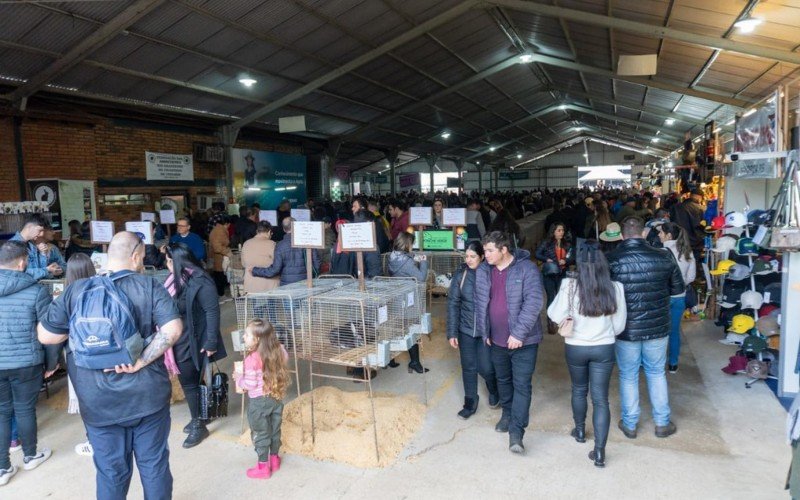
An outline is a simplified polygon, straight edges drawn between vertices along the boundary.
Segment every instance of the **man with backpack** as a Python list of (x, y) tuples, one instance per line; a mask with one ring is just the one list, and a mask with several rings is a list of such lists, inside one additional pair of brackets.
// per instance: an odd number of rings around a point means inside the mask
[(172, 477), (169, 467), (168, 439), (170, 428), (169, 409), (171, 386), (163, 358), (163, 353), (178, 340), (182, 331), (180, 315), (166, 289), (154, 278), (140, 274), (145, 253), (143, 241), (131, 232), (120, 232), (114, 236), (108, 248), (108, 275), (79, 280), (67, 288), (51, 306), (46, 317), (40, 321), (38, 332), (41, 344), (57, 344), (69, 340), (67, 368), (80, 404), (81, 413), (94, 454), (96, 473), (96, 497), (101, 500), (126, 498), (132, 474), (132, 456), (134, 452), (146, 499), (170, 499), (172, 494)]

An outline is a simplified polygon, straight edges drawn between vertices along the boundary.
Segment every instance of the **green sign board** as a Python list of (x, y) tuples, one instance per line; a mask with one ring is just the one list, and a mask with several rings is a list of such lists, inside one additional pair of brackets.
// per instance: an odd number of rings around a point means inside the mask
[(377, 175), (373, 177), (373, 181), (374, 183), (387, 184), (389, 181), (388, 176), (384, 175)]
[(501, 171), (499, 174), (499, 180), (516, 180), (529, 179), (529, 171)]
[(425, 230), (423, 233), (423, 250), (427, 251), (430, 250), (434, 251), (438, 250), (443, 251), (452, 251), (455, 247), (455, 239), (453, 230)]

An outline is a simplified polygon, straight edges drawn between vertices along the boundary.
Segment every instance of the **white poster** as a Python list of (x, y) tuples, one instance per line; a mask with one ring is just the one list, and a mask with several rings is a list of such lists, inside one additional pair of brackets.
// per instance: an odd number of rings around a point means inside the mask
[(278, 225), (277, 210), (259, 210), (259, 220), (264, 221), (268, 221), (273, 227)]
[(324, 226), (322, 222), (295, 221), (292, 225), (291, 240), (292, 247), (299, 248), (316, 248), (320, 249), (324, 248)]
[(114, 235), (114, 221), (90, 221), (90, 239), (93, 244), (105, 244), (110, 243)]
[(413, 226), (423, 226), (432, 225), (433, 211), (432, 207), (410, 207), (409, 210), (410, 215), (409, 224)]
[(357, 223), (344, 224), (340, 226), (342, 242), (342, 249), (348, 251), (371, 251), (376, 249), (376, 241), (375, 224), (371, 222)]
[(161, 223), (166, 224), (176, 224), (176, 220), (175, 211), (171, 209), (161, 210), (159, 211)]
[(194, 181), (193, 159), (191, 155), (172, 154), (152, 152), (146, 152), (146, 180), (163, 180)]
[(311, 211), (308, 209), (291, 209), (291, 217), (296, 221), (302, 221), (306, 222), (311, 221)]
[(125, 223), (125, 230), (137, 234), (143, 240), (146, 245), (153, 245), (153, 229), (152, 222), (148, 221), (130, 221)]
[(58, 184), (60, 203), (61, 208), (62, 228), (68, 228), (68, 222), (71, 220), (77, 220), (81, 222), (96, 219), (95, 190), (93, 181), (86, 181), (64, 180), (59, 179)]
[(141, 212), (140, 215), (140, 220), (143, 221), (148, 221), (155, 222), (155, 213), (153, 212)]
[(466, 208), (443, 208), (443, 226), (466, 226)]

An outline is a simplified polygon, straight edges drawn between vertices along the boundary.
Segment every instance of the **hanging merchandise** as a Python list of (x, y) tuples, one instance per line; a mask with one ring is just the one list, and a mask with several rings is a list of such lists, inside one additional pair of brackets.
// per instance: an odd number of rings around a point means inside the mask
[(774, 209), (773, 226), (771, 231), (770, 248), (794, 252), (800, 248), (800, 174), (798, 170), (798, 150), (792, 150), (786, 158), (786, 171), (778, 193), (772, 203), (771, 210)]
[(722, 275), (727, 274), (732, 267), (737, 263), (731, 260), (723, 260), (718, 262), (716, 269), (710, 271), (710, 275)]
[(739, 228), (744, 227), (747, 223), (747, 217), (743, 213), (737, 212), (729, 212), (725, 217), (725, 228)]
[(737, 242), (737, 238), (732, 235), (724, 235), (717, 239), (712, 251), (719, 253), (723, 253), (732, 250), (736, 247)]
[(752, 256), (756, 257), (759, 255), (758, 246), (753, 242), (752, 238), (740, 238), (736, 243), (736, 245), (734, 249), (737, 255), (744, 256)]
[(735, 281), (741, 281), (746, 279), (750, 277), (750, 269), (748, 265), (740, 264), (736, 264), (731, 266), (727, 274), (727, 279)]
[(755, 321), (752, 317), (745, 314), (739, 314), (733, 317), (732, 323), (728, 331), (733, 333), (742, 334), (746, 334), (755, 327)]
[(761, 293), (752, 290), (748, 290), (741, 295), (740, 299), (741, 303), (741, 307), (744, 309), (752, 309), (756, 310), (760, 308), (763, 303), (763, 297)]

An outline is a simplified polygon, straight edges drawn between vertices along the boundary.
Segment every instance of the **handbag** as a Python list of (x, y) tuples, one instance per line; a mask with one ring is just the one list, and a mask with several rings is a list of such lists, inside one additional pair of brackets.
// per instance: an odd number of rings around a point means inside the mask
[(574, 321), (572, 315), (573, 315), (575, 286), (576, 280), (571, 278), (569, 286), (568, 298), (569, 304), (569, 315), (559, 323), (558, 332), (562, 337), (568, 338), (573, 336)]
[(227, 374), (221, 372), (216, 363), (214, 363), (215, 373), (207, 357), (204, 361), (204, 372), (206, 383), (201, 382), (199, 388), (199, 419), (205, 421), (210, 421), (228, 415), (228, 379)]

